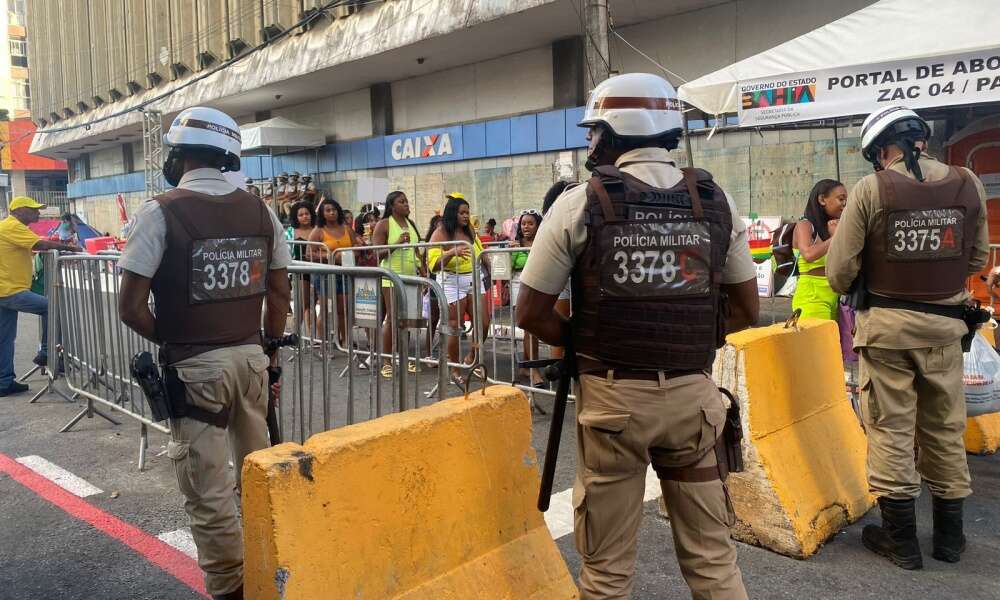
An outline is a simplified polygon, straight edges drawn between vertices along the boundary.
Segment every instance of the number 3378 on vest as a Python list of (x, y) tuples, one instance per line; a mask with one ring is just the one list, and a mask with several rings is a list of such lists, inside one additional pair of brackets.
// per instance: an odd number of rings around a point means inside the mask
[(263, 294), (265, 290), (265, 275), (267, 270), (268, 250), (267, 237), (246, 237), (244, 238), (221, 238), (197, 240), (193, 242), (191, 256), (191, 271), (189, 275), (189, 298), (192, 304), (212, 303), (251, 297)]
[(632, 222), (607, 224), (601, 232), (603, 259), (601, 263), (601, 288), (605, 295), (617, 297), (637, 297), (690, 296), (707, 294), (710, 290), (710, 264), (711, 240), (708, 226), (700, 222)]

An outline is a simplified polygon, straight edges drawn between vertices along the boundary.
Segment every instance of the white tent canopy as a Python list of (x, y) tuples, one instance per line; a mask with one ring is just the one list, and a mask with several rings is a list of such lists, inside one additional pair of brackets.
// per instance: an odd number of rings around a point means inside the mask
[(864, 114), (894, 103), (920, 108), (1000, 101), (1000, 5), (994, 0), (883, 0), (778, 46), (680, 86), (679, 98), (709, 114), (740, 113), (740, 125), (754, 126)]
[(265, 150), (271, 148), (308, 148), (321, 146), (325, 144), (325, 137), (323, 132), (315, 128), (299, 124), (280, 116), (263, 121), (244, 125), (240, 127), (242, 142), (241, 147), (242, 151)]

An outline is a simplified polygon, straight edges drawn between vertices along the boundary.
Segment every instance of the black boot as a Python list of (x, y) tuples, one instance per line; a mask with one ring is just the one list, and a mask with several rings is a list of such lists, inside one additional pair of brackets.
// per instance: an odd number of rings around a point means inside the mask
[(964, 498), (948, 499), (933, 497), (933, 558), (942, 561), (953, 563), (959, 562), (961, 553), (966, 549), (966, 538), (963, 533), (963, 506)]
[(865, 526), (862, 533), (862, 544), (870, 550), (887, 558), (901, 568), (910, 570), (921, 569), (923, 565), (919, 544), (916, 535), (915, 499), (899, 500), (887, 498), (879, 498), (878, 502), (882, 517), (882, 526), (872, 525)]
[(242, 585), (237, 589), (229, 593), (218, 595), (212, 595), (213, 600), (244, 600), (243, 589)]

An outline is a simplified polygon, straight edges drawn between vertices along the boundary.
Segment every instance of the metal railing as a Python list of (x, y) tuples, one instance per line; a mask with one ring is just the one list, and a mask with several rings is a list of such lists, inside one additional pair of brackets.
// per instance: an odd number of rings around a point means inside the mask
[(57, 262), (55, 309), (50, 305), (50, 315), (56, 315), (62, 334), (61, 350), (64, 361), (67, 386), (76, 396), (86, 400), (86, 406), (59, 431), (67, 432), (85, 417), (99, 416), (117, 425), (117, 421), (101, 409), (105, 408), (137, 421), (140, 425), (139, 469), (144, 470), (149, 428), (169, 434), (167, 425), (152, 421), (143, 393), (129, 372), (129, 360), (137, 353), (144, 350), (155, 354), (156, 346), (124, 325), (118, 315), (120, 292), (120, 274), (117, 264), (119, 255), (59, 255)]
[[(292, 291), (292, 311), (286, 323), (286, 332), (299, 334), (299, 343), (290, 349), (279, 350), (278, 362), (285, 368), (278, 406), (280, 428), (289, 440), (303, 441), (315, 433), (412, 408), (449, 396), (448, 370), (468, 377), (479, 366), (493, 375), (487, 381), (515, 385), (532, 394), (552, 394), (517, 382), (516, 289), (511, 295), (511, 307), (483, 306), (494, 281), (504, 281), (502, 270), (495, 265), (483, 288), (480, 283), (489, 271), (480, 265), (526, 249), (512, 248), (486, 248), (469, 273), (457, 273), (454, 265), (430, 277), (398, 274), (389, 269), (354, 265), (356, 252), (409, 249), (419, 252), (463, 246), (472, 255), (472, 243), (460, 241), (346, 248), (330, 254), (323, 244), (312, 242), (289, 242), (307, 247), (335, 265), (296, 261), (288, 269)], [(142, 350), (157, 355), (158, 347), (126, 327), (117, 315), (122, 285), (117, 252), (63, 255), (45, 254), (47, 288), (51, 299), (49, 318), (50, 363), (43, 371), (48, 378), (46, 390), (53, 390), (61, 352), (70, 401), (86, 401), (80, 412), (61, 429), (68, 432), (84, 418), (101, 417), (118, 425), (115, 414), (139, 423), (139, 469), (145, 466), (149, 429), (169, 434), (168, 423), (153, 421), (144, 395), (128, 369), (131, 358)], [(468, 312), (458, 310), (460, 296), (471, 299), (462, 305)], [(451, 359), (446, 354), (447, 340), (453, 339)], [(432, 316), (436, 313), (440, 321), (435, 336)]]
[[(541, 409), (534, 403), (535, 395), (555, 397), (555, 391), (546, 383), (539, 387), (533, 385), (532, 377), (539, 374), (527, 373), (527, 383), (521, 383), (518, 355), (521, 349), (525, 360), (536, 360), (540, 358), (541, 342), (517, 326), (517, 298), (520, 286), (520, 272), (513, 269), (514, 253), (530, 253), (530, 247), (487, 247), (482, 254), (490, 267), (488, 281), (495, 294), (506, 288), (509, 300), (506, 304), (496, 301), (490, 302), (491, 316), (489, 320), (492, 325), (491, 346), (492, 365), (488, 382), (516, 387), (527, 393), (537, 411)], [(576, 399), (570, 394), (569, 399)]]

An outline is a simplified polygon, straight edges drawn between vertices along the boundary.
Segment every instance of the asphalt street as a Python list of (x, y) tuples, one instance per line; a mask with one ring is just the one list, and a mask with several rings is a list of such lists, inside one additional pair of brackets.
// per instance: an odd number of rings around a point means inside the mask
[[(875, 510), (833, 538), (816, 556), (802, 562), (739, 543), (739, 561), (751, 598), (872, 599), (962, 598), (968, 600), (1000, 599), (1000, 585), (996, 576), (1000, 561), (1000, 457), (969, 457), (975, 493), (967, 502), (966, 521), (969, 549), (959, 565), (944, 564), (930, 559), (930, 511), (928, 494), (920, 498), (920, 537), (925, 550), (925, 570), (918, 572), (901, 571), (869, 553), (860, 545), (860, 527), (877, 519)], [(63, 510), (0, 470), (0, 600), (100, 598), (181, 600), (201, 597), (195, 591), (116, 538)], [(29, 405), (30, 394), (0, 399), (0, 454), (12, 458), (38, 456), (85, 480), (102, 491), (82, 499), (91, 506), (154, 537), (186, 527), (186, 519), (169, 460), (165, 454), (166, 436), (152, 431), (146, 471), (137, 470), (139, 427), (127, 418), (117, 427), (99, 418), (83, 419), (70, 433), (57, 433), (82, 407), (82, 402), (69, 403), (51, 394)], [(645, 600), (689, 597), (675, 562), (669, 523), (657, 515), (656, 501), (647, 502), (640, 536), (634, 598)], [(554, 490), (559, 492), (572, 486), (575, 457), (572, 409), (566, 417)], [(347, 386), (338, 377), (345, 359), (337, 359), (326, 387), (332, 425), (341, 427), (346, 420)], [(16, 353), (18, 373), (28, 370), (38, 331), (34, 322), (24, 317), (20, 324)], [(549, 425), (548, 415), (533, 414), (533, 440), (541, 460)], [(580, 568), (571, 533), (556, 541), (572, 573)], [(314, 405), (314, 428), (322, 424), (321, 408)], [(538, 408), (548, 411), (552, 400), (539, 397)], [(355, 372), (355, 382), (367, 382), (367, 372)], [(368, 399), (357, 399), (356, 405), (367, 413)], [(291, 425), (290, 407), (285, 407), (285, 427)], [(432, 379), (421, 372), (423, 390)], [(29, 382), (35, 390), (41, 383), (37, 378)]]

